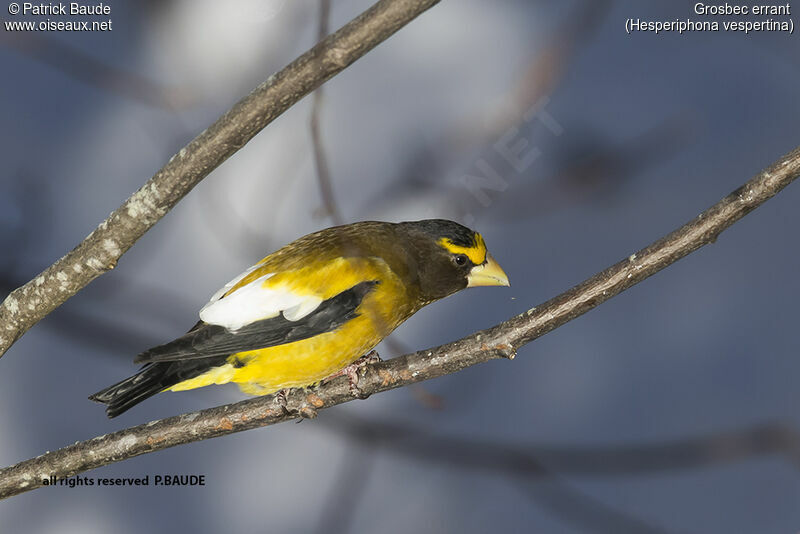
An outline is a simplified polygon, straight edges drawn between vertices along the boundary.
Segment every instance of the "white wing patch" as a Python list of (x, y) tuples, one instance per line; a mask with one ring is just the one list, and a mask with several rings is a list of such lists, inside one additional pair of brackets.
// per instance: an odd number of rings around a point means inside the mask
[(232, 331), (236, 330), (255, 321), (275, 317), (282, 313), (287, 320), (296, 321), (306, 316), (319, 306), (322, 301), (319, 297), (296, 294), (285, 288), (264, 288), (262, 284), (276, 273), (266, 274), (238, 289), (229, 295), (221, 297), (232, 287), (259, 266), (255, 265), (221, 288), (200, 311), (200, 319), (207, 323), (222, 326)]
[(309, 314), (317, 308), (322, 301), (322, 298), (316, 297), (308, 296), (296, 305), (282, 311), (284, 318), (290, 321), (296, 321), (301, 319)]
[[(233, 287), (245, 277), (259, 267), (260, 267), (260, 263), (252, 266), (242, 273), (227, 283), (221, 288), (210, 298), (209, 303), (202, 309), (204, 309), (214, 302), (218, 300)], [(272, 276), (271, 274), (266, 276)]]

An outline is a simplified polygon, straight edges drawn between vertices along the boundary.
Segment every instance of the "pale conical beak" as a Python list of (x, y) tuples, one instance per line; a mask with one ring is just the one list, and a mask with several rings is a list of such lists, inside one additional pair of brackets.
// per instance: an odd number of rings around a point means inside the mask
[(499, 265), (490, 254), (487, 254), (486, 261), (481, 265), (476, 265), (472, 269), (467, 277), (468, 282), (467, 287), (486, 286), (510, 286), (508, 277)]

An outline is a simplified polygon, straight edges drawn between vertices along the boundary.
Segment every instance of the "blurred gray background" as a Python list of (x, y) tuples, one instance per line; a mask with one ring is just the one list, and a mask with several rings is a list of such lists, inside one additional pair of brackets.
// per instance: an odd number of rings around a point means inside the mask
[[(90, 477), (203, 474), (205, 487), (42, 488), (0, 503), (0, 531), (33, 533), (250, 532), (796, 532), (800, 527), (800, 361), (797, 348), (799, 186), (793, 185), (706, 247), (591, 312), (520, 350), (515, 361), (495, 361), (441, 379), (324, 411), (317, 420), (261, 429), (142, 456), (84, 474)], [(345, 220), (449, 217), (479, 229), (512, 281), (511, 288), (473, 289), (426, 308), (401, 327), (379, 351), (385, 357), (450, 341), (530, 308), (618, 261), (684, 223), (800, 143), (800, 47), (797, 36), (782, 32), (625, 33), (625, 19), (669, 20), (693, 18), (691, 2), (464, 0), (442, 2), (324, 86), (318, 118), (337, 209)], [(0, 32), (0, 294), (24, 283), (74, 246), (185, 144), (252, 88), (315, 43), (320, 6), (316, 0), (111, 2), (112, 32)], [(25, 335), (0, 361), (0, 464), (8, 465), (109, 431), (245, 398), (234, 385), (159, 395), (111, 422), (86, 395), (135, 372), (134, 354), (180, 335), (196, 321), (196, 312), (217, 288), (260, 258), (297, 237), (333, 223), (319, 192), (309, 127), (312, 98), (305, 98), (209, 176), (135, 246), (118, 265)], [(336, 29), (371, 4), (368, 0), (333, 0), (329, 24)], [(523, 153), (515, 166), (502, 156), (504, 147)]]

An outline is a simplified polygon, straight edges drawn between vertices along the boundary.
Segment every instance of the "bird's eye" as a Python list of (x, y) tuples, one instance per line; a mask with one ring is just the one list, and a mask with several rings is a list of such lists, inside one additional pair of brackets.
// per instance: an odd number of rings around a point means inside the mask
[(454, 255), (454, 260), (457, 265), (459, 266), (463, 266), (467, 264), (468, 260), (467, 256), (463, 254), (459, 254), (455, 256)]

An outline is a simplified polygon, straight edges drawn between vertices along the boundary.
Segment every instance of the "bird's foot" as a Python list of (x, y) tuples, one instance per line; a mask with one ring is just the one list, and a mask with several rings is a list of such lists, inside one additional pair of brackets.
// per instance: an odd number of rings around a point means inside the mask
[(305, 402), (298, 408), (291, 408), (288, 404), (288, 396), (292, 388), (284, 388), (275, 393), (275, 400), (285, 414), (289, 416), (302, 418), (298, 422), (303, 419), (312, 419), (316, 418), (318, 414), (316, 408), (307, 402)]
[(362, 356), (342, 369), (323, 379), (322, 383), (328, 382), (340, 376), (347, 376), (349, 380), (349, 390), (352, 396), (358, 399), (367, 399), (370, 395), (362, 391), (358, 385), (359, 380), (364, 374), (367, 366), (383, 361), (377, 352), (373, 350), (366, 355)]
[(281, 409), (282, 412), (287, 415), (292, 415), (294, 411), (288, 407), (288, 401), (287, 397), (290, 390), (290, 388), (283, 388), (275, 393), (274, 399), (275, 401)]
[(383, 362), (382, 358), (380, 356), (377, 351), (373, 350), (356, 360), (353, 364), (358, 365), (362, 367), (368, 364), (373, 364)]

